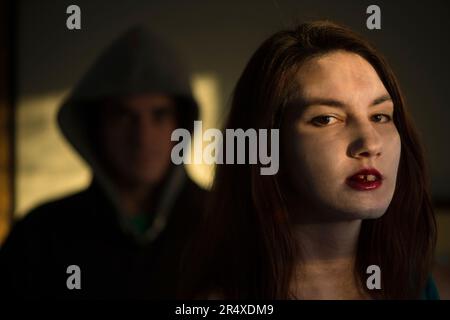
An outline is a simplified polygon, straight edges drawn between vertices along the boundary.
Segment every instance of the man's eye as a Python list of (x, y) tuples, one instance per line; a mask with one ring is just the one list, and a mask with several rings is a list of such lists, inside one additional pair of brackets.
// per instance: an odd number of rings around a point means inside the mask
[(108, 113), (109, 118), (116, 122), (119, 121), (123, 122), (132, 120), (133, 116), (127, 109), (123, 108), (112, 108)]
[(163, 108), (155, 110), (152, 113), (153, 119), (158, 122), (162, 122), (166, 120), (168, 120), (174, 117), (174, 113), (172, 109), (166, 108)]
[(371, 117), (371, 120), (378, 123), (385, 123), (390, 122), (392, 118), (388, 115), (384, 114), (376, 114)]
[(331, 116), (320, 116), (313, 118), (311, 121), (312, 124), (316, 126), (326, 126), (334, 123), (338, 120), (335, 117)]

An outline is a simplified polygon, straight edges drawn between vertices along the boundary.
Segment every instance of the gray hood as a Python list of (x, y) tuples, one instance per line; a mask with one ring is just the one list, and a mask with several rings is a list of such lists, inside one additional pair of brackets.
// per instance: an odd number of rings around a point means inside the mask
[[(109, 198), (116, 209), (118, 216), (124, 218), (117, 202), (116, 191), (97, 156), (97, 151), (88, 127), (95, 116), (96, 106), (91, 102), (107, 98), (122, 97), (130, 95), (146, 93), (165, 93), (175, 98), (183, 122), (179, 126), (191, 129), (194, 120), (198, 118), (198, 106), (192, 95), (189, 81), (189, 77), (175, 53), (164, 41), (141, 27), (135, 27), (124, 34), (103, 51), (65, 101), (60, 108), (57, 118), (58, 123), (63, 134), (66, 138), (92, 169), (94, 177)], [(183, 167), (176, 167), (171, 173), (163, 188), (163, 192), (154, 224), (163, 226), (172, 205), (186, 177)], [(152, 239), (156, 236), (147, 235), (147, 240)]]

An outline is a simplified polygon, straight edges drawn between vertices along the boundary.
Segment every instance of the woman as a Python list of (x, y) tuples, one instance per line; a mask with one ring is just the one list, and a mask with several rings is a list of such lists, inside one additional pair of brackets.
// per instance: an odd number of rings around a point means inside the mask
[[(210, 209), (191, 254), (197, 257), (197, 264), (189, 266), (183, 293), (185, 297), (212, 297), (236, 299), (403, 299), (431, 298), (428, 292), (433, 290), (430, 274), (436, 235), (435, 219), (430, 201), (422, 149), (406, 108), (398, 83), (389, 65), (373, 46), (349, 29), (325, 20), (301, 25), (292, 30), (278, 32), (263, 43), (250, 60), (235, 88), (231, 111), (226, 128), (280, 129), (280, 170), (275, 176), (260, 175), (260, 165), (218, 165), (214, 183)], [(374, 265), (379, 267), (380, 285), (368, 286), (368, 268)]]

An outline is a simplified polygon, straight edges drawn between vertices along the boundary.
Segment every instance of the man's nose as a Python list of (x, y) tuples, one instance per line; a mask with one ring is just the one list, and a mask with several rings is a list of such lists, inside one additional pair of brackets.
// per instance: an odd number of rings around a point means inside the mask
[(356, 124), (354, 128), (354, 133), (352, 141), (349, 146), (348, 150), (348, 154), (350, 157), (359, 159), (368, 158), (379, 157), (382, 152), (382, 143), (380, 135), (371, 123)]
[(132, 132), (133, 140), (139, 144), (139, 145), (143, 143), (153, 139), (157, 139), (158, 127), (153, 120), (145, 117), (137, 117), (133, 125)]

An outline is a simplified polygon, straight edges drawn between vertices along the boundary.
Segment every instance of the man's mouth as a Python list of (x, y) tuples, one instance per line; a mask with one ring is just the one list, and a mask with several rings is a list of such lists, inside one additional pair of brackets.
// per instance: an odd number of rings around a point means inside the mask
[(379, 171), (373, 168), (365, 168), (348, 177), (346, 180), (347, 185), (356, 190), (361, 191), (368, 191), (376, 189), (382, 185), (383, 177)]

